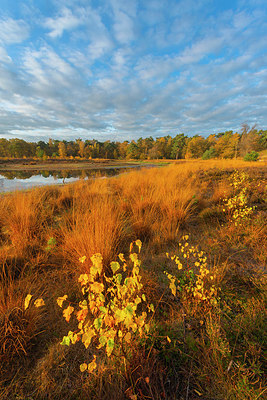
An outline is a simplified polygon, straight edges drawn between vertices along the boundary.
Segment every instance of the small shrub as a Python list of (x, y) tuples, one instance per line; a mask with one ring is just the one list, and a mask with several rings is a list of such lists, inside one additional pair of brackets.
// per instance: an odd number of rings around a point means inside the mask
[(188, 242), (189, 236), (186, 235), (182, 237), (182, 242), (179, 242), (180, 256), (174, 255), (170, 257), (168, 253), (166, 255), (172, 259), (176, 264), (179, 272), (175, 275), (165, 272), (169, 281), (169, 287), (173, 295), (180, 298), (183, 303), (194, 304), (201, 310), (204, 306), (209, 308), (216, 305), (219, 288), (215, 284), (214, 274), (209, 271), (207, 264), (207, 258), (203, 251), (199, 251), (198, 246), (190, 246)]
[(249, 176), (245, 172), (235, 171), (230, 177), (230, 183), (233, 188), (233, 196), (229, 198), (223, 200), (225, 204), (223, 211), (227, 214), (229, 221), (234, 223), (235, 225), (239, 225), (246, 221), (250, 217), (253, 212), (255, 208), (248, 206), (248, 180)]
[(255, 151), (250, 151), (252, 152), (248, 152), (244, 157), (244, 161), (257, 161), (259, 158), (259, 153)]
[[(154, 312), (154, 308), (153, 304), (147, 305), (145, 295), (141, 294), (142, 286), (140, 272), (140, 261), (137, 253), (132, 252), (133, 244), (130, 245), (130, 263), (134, 265), (130, 271), (123, 254), (118, 255), (122, 265), (118, 262), (111, 262), (110, 267), (111, 272), (109, 277), (104, 271), (101, 254), (96, 254), (91, 257), (92, 264), (89, 273), (80, 275), (79, 280), (84, 301), (79, 302), (79, 309), (76, 313), (76, 318), (78, 322), (78, 328), (75, 332), (69, 331), (67, 336), (64, 336), (61, 344), (68, 346), (81, 340), (87, 350), (91, 342), (97, 344), (97, 349), (105, 348), (106, 355), (110, 357), (113, 352), (127, 360), (128, 356), (126, 346), (133, 342), (136, 337), (142, 335), (144, 331), (148, 333), (149, 327), (147, 320), (148, 314), (144, 309)], [(86, 370), (90, 373), (94, 371), (97, 367), (95, 354), (92, 362), (88, 364), (84, 363), (79, 366), (82, 372)], [(63, 315), (68, 323), (74, 310), (74, 307), (69, 303), (68, 307), (64, 309)], [(67, 295), (57, 298), (57, 302), (60, 308), (67, 299)], [(141, 249), (141, 240), (136, 240), (135, 244)], [(86, 256), (80, 258), (80, 262), (84, 263), (86, 260)]]

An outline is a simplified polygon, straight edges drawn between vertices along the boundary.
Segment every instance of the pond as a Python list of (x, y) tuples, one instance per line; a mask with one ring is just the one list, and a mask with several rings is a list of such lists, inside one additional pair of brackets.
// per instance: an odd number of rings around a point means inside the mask
[(100, 169), (64, 170), (38, 170), (24, 171), (12, 170), (0, 171), (0, 192), (7, 192), (17, 190), (23, 190), (38, 186), (72, 183), (80, 179), (108, 177), (114, 176), (122, 173), (128, 171), (133, 168), (138, 169), (142, 168), (138, 165), (132, 165), (134, 166), (120, 167), (121, 166), (113, 167), (105, 167)]

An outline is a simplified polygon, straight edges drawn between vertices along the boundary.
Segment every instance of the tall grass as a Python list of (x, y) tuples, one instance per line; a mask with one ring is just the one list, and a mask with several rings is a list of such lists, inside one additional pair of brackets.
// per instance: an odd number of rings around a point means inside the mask
[[(264, 345), (264, 301), (263, 294), (265, 286), (263, 266), (266, 261), (265, 180), (259, 163), (249, 163), (237, 160), (203, 161), (176, 162), (170, 166), (132, 171), (113, 178), (82, 181), (69, 185), (8, 194), (0, 198), (0, 257), (2, 272), (0, 278), (0, 397), (5, 398), (83, 398), (150, 399), (173, 398), (195, 399), (199, 398), (251, 400), (263, 398), (262, 349)], [(155, 305), (156, 311), (149, 337), (134, 349), (131, 361), (126, 370), (121, 364), (121, 360), (110, 361), (108, 365), (100, 364), (98, 372), (91, 378), (80, 375), (79, 364), (87, 357), (89, 362), (93, 356), (90, 349), (85, 356), (82, 346), (63, 348), (58, 344), (62, 337), (60, 330), (74, 329), (64, 321), (58, 321), (62, 314), (53, 299), (68, 293), (70, 302), (81, 301), (77, 294), (77, 274), (87, 271), (91, 254), (101, 253), (106, 267), (120, 252), (127, 253), (131, 240), (141, 239), (143, 243), (141, 272), (147, 300)], [(169, 290), (163, 270), (174, 272), (165, 252), (176, 253), (179, 239), (185, 232), (190, 233), (191, 242), (206, 251), (210, 271), (216, 267), (216, 283), (220, 288), (218, 306), (205, 315), (194, 301), (175, 299)], [(249, 201), (257, 206), (252, 218), (245, 224), (238, 226), (229, 223), (222, 211), (222, 200), (232, 192), (228, 177), (235, 168), (245, 168), (250, 175)], [(22, 307), (27, 293), (38, 293), (45, 288), (48, 297), (46, 314), (41, 314), (39, 309)], [(51, 326), (44, 335), (45, 344), (32, 349), (36, 335), (45, 324)], [(6, 382), (5, 375), (11, 362), (18, 367), (18, 377), (11, 371), (14, 381)], [(29, 354), (33, 360), (26, 373), (19, 369)], [(78, 259), (87, 256), (87, 260), (83, 265)]]
[(123, 219), (119, 209), (110, 196), (104, 194), (97, 197), (97, 200), (89, 197), (86, 202), (82, 204), (75, 202), (70, 214), (66, 217), (61, 225), (59, 233), (62, 244), (62, 251), (66, 259), (76, 264), (79, 257), (86, 256), (88, 257), (96, 253), (101, 253), (106, 263), (110, 262), (117, 252), (122, 241), (124, 232)]

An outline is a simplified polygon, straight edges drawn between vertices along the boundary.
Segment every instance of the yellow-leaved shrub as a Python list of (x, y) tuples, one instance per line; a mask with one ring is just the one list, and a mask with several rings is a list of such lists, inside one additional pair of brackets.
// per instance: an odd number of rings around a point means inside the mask
[(174, 255), (170, 256), (168, 252), (166, 256), (176, 263), (177, 267), (177, 272), (175, 275), (165, 271), (166, 274), (169, 281), (169, 287), (172, 293), (175, 297), (179, 297), (182, 301), (191, 302), (198, 305), (213, 306), (217, 304), (217, 298), (219, 289), (215, 283), (215, 277), (216, 271), (211, 272), (207, 264), (207, 257), (204, 252), (199, 250), (197, 246), (190, 245), (188, 242), (189, 236), (185, 234), (179, 244), (179, 255)]
[[(119, 258), (120, 262), (114, 261), (110, 263), (110, 273), (106, 273), (106, 269), (104, 270), (102, 254), (96, 254), (91, 257), (91, 263), (90, 272), (85, 274), (81, 274), (79, 278), (83, 300), (79, 302), (77, 311), (70, 302), (63, 311), (63, 315), (67, 322), (70, 320), (72, 314), (75, 314), (78, 323), (77, 330), (68, 332), (68, 335), (63, 337), (61, 344), (66, 345), (74, 344), (81, 340), (86, 349), (92, 344), (96, 345), (98, 349), (104, 348), (105, 352), (108, 357), (114, 353), (123, 357), (127, 358), (126, 344), (132, 342), (135, 337), (140, 336), (149, 331), (149, 324), (147, 321), (149, 312), (154, 312), (154, 307), (152, 304), (148, 305), (146, 299), (145, 295), (142, 291), (143, 286), (141, 282), (140, 267), (140, 261), (137, 253), (133, 252), (133, 247), (137, 246), (140, 252), (142, 243), (139, 239), (130, 245), (130, 252), (129, 259), (127, 262), (123, 254), (119, 254)], [(88, 364), (84, 363), (79, 366), (82, 372), (87, 370), (90, 373), (97, 368), (96, 358), (95, 354), (92, 362)], [(67, 295), (57, 298), (58, 305), (62, 307), (64, 302), (68, 302)], [(80, 257), (80, 262), (85, 263), (86, 257)]]

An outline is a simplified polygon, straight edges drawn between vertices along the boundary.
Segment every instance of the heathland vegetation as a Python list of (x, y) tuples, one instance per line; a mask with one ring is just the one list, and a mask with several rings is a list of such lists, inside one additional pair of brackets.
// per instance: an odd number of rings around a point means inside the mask
[[(266, 172), (263, 163), (234, 160), (183, 160), (161, 168), (143, 169), (108, 179), (87, 180), (60, 187), (55, 186), (2, 195), (0, 206), (0, 399), (41, 399), (107, 399), (252, 400), (263, 399), (266, 394), (264, 351), (266, 347), (266, 280), (264, 268), (266, 264)], [(186, 144), (185, 156), (191, 150), (190, 142), (207, 141), (198, 137)], [(216, 138), (217, 145), (227, 137), (234, 138), (236, 134), (224, 134)], [(241, 149), (241, 137), (238, 144), (231, 147), (231, 156)], [(168, 139), (153, 141), (155, 146), (166, 145)], [(220, 146), (213, 145), (217, 154)]]
[(246, 157), (252, 161), (258, 159), (258, 152), (267, 148), (267, 131), (257, 129), (244, 124), (240, 132), (228, 131), (210, 135), (206, 138), (199, 135), (188, 137), (182, 133), (178, 134), (174, 137), (166, 136), (155, 139), (151, 137), (147, 138), (140, 138), (135, 141), (114, 142), (108, 140), (104, 142), (100, 142), (96, 140), (90, 140), (62, 141), (49, 139), (48, 143), (41, 141), (32, 143), (19, 139), (0, 139), (0, 158), (35, 158), (43, 160), (53, 158), (70, 159), (77, 158), (90, 159), (101, 158), (122, 160), (127, 159), (143, 160), (150, 159), (180, 159), (201, 158), (205, 159), (218, 158), (229, 158)]

